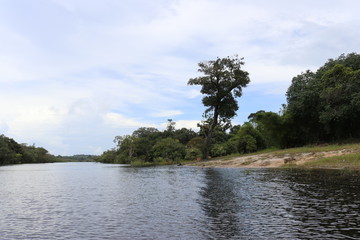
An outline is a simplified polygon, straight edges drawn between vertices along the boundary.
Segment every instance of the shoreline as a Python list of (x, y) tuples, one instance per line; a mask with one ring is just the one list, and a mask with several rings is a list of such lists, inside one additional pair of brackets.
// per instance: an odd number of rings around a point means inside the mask
[[(360, 170), (360, 144), (350, 145), (336, 145), (320, 147), (300, 148), (281, 150), (266, 153), (250, 154), (242, 155), (233, 157), (229, 156), (214, 159), (184, 164), (190, 166), (195, 166), (209, 168), (271, 168), (292, 167), (315, 168), (342, 169), (346, 168)], [(351, 161), (347, 160), (351, 157)]]

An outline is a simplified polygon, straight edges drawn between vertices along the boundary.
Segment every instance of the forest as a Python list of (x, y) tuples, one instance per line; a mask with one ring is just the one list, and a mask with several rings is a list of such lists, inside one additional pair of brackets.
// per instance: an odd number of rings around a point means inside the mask
[(7, 137), (3, 135), (0, 135), (0, 165), (16, 164), (25, 163), (47, 163), (59, 161), (55, 156), (49, 154), (47, 150), (41, 147), (37, 147), (34, 145), (21, 144), (17, 143), (14, 139)]
[(357, 142), (360, 138), (360, 55), (356, 53), (341, 54), (337, 59), (330, 59), (315, 72), (308, 70), (294, 77), (286, 93), (286, 103), (281, 106), (278, 113), (259, 110), (249, 115), (248, 121), (240, 125), (232, 125), (231, 120), (236, 114), (238, 107), (235, 98), (241, 96), (242, 90), (249, 82), (248, 73), (241, 69), (242, 59), (229, 57), (207, 62), (199, 63), (199, 71), (205, 75), (189, 80), (189, 85), (202, 85), (201, 93), (205, 95), (203, 99), (204, 106), (208, 107), (203, 115), (204, 120), (198, 124), (200, 130), (196, 132), (190, 129), (176, 129), (173, 121), (169, 118), (167, 128), (162, 131), (155, 128), (139, 128), (130, 135), (115, 137), (116, 147), (103, 153), (95, 160), (105, 163), (144, 164), (178, 163), (183, 160), (192, 160), (236, 154), (255, 152), (266, 148), (285, 148), (328, 143)]
[(64, 162), (93, 162), (99, 156), (81, 154), (70, 156), (55, 156), (49, 153), (46, 149), (41, 147), (37, 147), (33, 144), (34, 145), (29, 145), (24, 143), (20, 144), (13, 139), (0, 134), (0, 165), (5, 165), (27, 163), (41, 163)]

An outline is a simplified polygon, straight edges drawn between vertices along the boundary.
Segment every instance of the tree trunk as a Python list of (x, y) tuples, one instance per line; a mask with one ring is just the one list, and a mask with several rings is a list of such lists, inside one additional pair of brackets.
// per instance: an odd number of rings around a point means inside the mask
[(205, 148), (204, 149), (202, 158), (203, 160), (208, 158), (210, 149), (211, 147), (211, 142), (213, 133), (215, 128), (218, 123), (218, 115), (219, 115), (218, 111), (218, 107), (216, 106), (214, 109), (214, 116), (212, 122), (210, 126), (209, 132), (206, 138), (205, 144)]

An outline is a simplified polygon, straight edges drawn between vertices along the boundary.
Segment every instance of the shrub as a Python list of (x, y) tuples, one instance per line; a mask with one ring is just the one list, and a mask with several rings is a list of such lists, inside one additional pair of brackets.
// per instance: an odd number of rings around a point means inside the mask
[(196, 148), (190, 148), (186, 149), (185, 161), (186, 160), (195, 160), (199, 158), (201, 158), (202, 154), (200, 149)]

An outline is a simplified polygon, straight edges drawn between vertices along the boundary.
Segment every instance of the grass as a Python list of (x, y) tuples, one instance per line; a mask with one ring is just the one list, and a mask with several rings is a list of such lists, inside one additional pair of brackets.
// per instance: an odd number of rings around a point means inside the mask
[(321, 145), (312, 145), (301, 147), (295, 148), (281, 149), (267, 149), (254, 153), (255, 155), (264, 153), (265, 154), (270, 154), (281, 157), (285, 155), (299, 154), (304, 153), (310, 153), (325, 152), (343, 150), (351, 149), (360, 151), (360, 143), (355, 143), (357, 144), (346, 144), (342, 145), (342, 144)]
[(304, 167), (315, 168), (322, 168), (353, 169), (359, 169), (360, 171), (360, 153), (350, 153), (352, 154), (347, 154), (345, 155), (322, 158), (303, 164)]
[(360, 143), (355, 143), (357, 144), (352, 143), (354, 144), (342, 144), (320, 145), (311, 145), (302, 147), (283, 149), (273, 148), (269, 148), (258, 151), (253, 153), (242, 154), (236, 153), (238, 154), (233, 154), (226, 156), (214, 158), (208, 160), (214, 160), (218, 159), (225, 160), (230, 160), (236, 157), (249, 156), (263, 154), (270, 154), (276, 156), (281, 157), (285, 155), (289, 155), (302, 153), (317, 152), (324, 152), (341, 150), (346, 149), (356, 149), (360, 151)]

